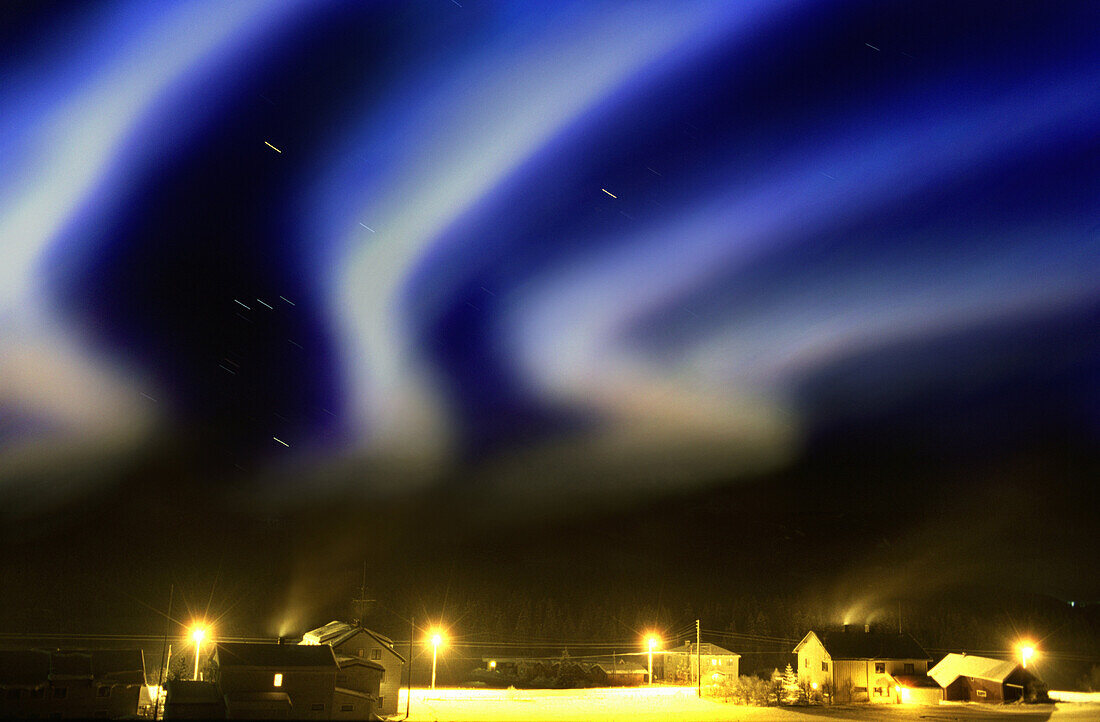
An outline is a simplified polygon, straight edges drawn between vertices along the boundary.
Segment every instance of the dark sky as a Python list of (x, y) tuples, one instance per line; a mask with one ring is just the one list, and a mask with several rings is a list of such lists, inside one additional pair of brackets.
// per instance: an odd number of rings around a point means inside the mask
[[(644, 570), (674, 583), (716, 563), (728, 577), (794, 591), (828, 578), (838, 600), (857, 584), (861, 544), (888, 549), (898, 588), (982, 582), (1065, 598), (1100, 598), (1095, 568), (1100, 379), (1100, 9), (1096, 3), (554, 2), (246, 2), (7, 3), (0, 20), (0, 204), (0, 485), (9, 571), (27, 582), (2, 600), (28, 626), (48, 622), (34, 609), (70, 608), (105, 579), (119, 586), (141, 567), (133, 597), (153, 599), (168, 578), (207, 590), (216, 576), (305, 618), (344, 592), (308, 593), (314, 579), (369, 565), (382, 591), (442, 575), (459, 586), (515, 574), (575, 589)], [(658, 540), (694, 528), (708, 561), (691, 562)], [(590, 561), (588, 538), (618, 549), (613, 565)]]

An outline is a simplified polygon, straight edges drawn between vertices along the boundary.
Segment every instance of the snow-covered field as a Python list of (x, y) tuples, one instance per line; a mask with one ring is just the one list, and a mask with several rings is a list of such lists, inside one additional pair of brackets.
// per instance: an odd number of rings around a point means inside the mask
[[(466, 722), (476, 720), (491, 722), (498, 720), (581, 720), (604, 719), (661, 720), (691, 720), (774, 719), (767, 708), (734, 707), (718, 702), (697, 698), (694, 687), (655, 687), (575, 689), (559, 690), (439, 689), (435, 691), (413, 688), (410, 720)], [(404, 689), (401, 694), (399, 708), (403, 713), (406, 697)]]
[[(560, 722), (576, 720), (698, 720), (702, 721), (769, 720), (812, 722), (816, 720), (874, 720), (878, 721), (935, 719), (976, 720), (1100, 720), (1100, 695), (1051, 692), (1064, 700), (1055, 705), (983, 705), (956, 703), (940, 706), (904, 705), (859, 705), (828, 707), (788, 708), (739, 706), (696, 697), (694, 687), (654, 687), (581, 689), (577, 690), (413, 689), (409, 722), (503, 722)], [(401, 691), (398, 720), (405, 715), (406, 693)]]
[(1083, 692), (1061, 691), (1050, 691), (1049, 694), (1053, 700), (1069, 703), (1095, 703), (1100, 704), (1100, 692)]

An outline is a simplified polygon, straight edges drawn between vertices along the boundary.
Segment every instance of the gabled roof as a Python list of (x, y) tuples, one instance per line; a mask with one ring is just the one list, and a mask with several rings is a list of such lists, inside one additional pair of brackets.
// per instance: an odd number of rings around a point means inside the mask
[(892, 633), (856, 631), (810, 631), (794, 649), (795, 654), (814, 637), (819, 641), (833, 660), (869, 659), (882, 660), (886, 659), (903, 660), (927, 660), (931, 658), (912, 636), (906, 633)]
[(48, 680), (84, 679), (109, 684), (140, 686), (146, 683), (142, 649), (128, 650), (13, 650), (0, 651), (0, 686), (44, 686)]
[(104, 682), (111, 682), (124, 685), (146, 685), (146, 680), (144, 666), (144, 658), (142, 649), (130, 650), (95, 650), (91, 652), (91, 667), (95, 678)]
[(594, 664), (590, 667), (594, 669), (598, 668), (608, 675), (619, 674), (628, 674), (647, 673), (647, 667), (638, 664), (621, 660), (615, 662), (603, 661)]
[(404, 663), (405, 659), (394, 647), (392, 640), (372, 630), (362, 627), (349, 624), (338, 620), (334, 620), (323, 626), (305, 633), (300, 644), (305, 645), (322, 645), (337, 646), (349, 640), (358, 634), (363, 633), (369, 636)]
[(50, 662), (49, 679), (53, 680), (70, 679), (93, 679), (91, 657), (90, 653), (54, 651), (50, 656)]
[(917, 688), (938, 688), (938, 684), (931, 678), (927, 675), (921, 674), (914, 674), (910, 675), (902, 674), (891, 675), (898, 684), (898, 685), (914, 689)]
[(697, 645), (691, 642), (685, 642), (678, 647), (665, 650), (665, 653), (674, 654), (688, 654), (695, 655), (697, 646), (698, 647), (702, 656), (733, 656), (740, 657), (740, 655), (711, 643), (707, 642), (703, 642)]
[(50, 652), (43, 650), (1, 650), (0, 655), (0, 687), (37, 687), (46, 685), (50, 669)]
[(239, 667), (244, 666), (281, 668), (298, 667), (336, 667), (337, 663), (331, 647), (327, 645), (296, 645), (261, 643), (232, 643), (222, 642), (216, 644), (216, 654), (219, 667)]
[(165, 683), (166, 697), (166, 704), (174, 705), (179, 704), (223, 704), (222, 696), (216, 683), (209, 681), (170, 680)]
[(385, 667), (377, 662), (354, 656), (340, 655), (336, 655), (337, 664), (341, 668), (353, 666), (361, 666), (371, 668), (378, 670), (385, 671)]
[(975, 678), (1001, 683), (1017, 668), (1018, 662), (993, 659), (971, 655), (951, 653), (930, 669), (928, 673), (941, 687), (947, 687), (960, 676)]

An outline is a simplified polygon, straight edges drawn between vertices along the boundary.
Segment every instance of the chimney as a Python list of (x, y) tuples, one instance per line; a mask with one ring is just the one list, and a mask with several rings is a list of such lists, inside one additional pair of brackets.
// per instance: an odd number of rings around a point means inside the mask
[(846, 634), (849, 630), (849, 624), (845, 623), (843, 626), (843, 630)]
[(871, 624), (867, 623), (864, 625), (864, 629), (865, 633), (869, 633), (870, 631), (870, 625)]
[(277, 644), (280, 645), (284, 645), (285, 643), (285, 637), (280, 636), (279, 638), (278, 636)]

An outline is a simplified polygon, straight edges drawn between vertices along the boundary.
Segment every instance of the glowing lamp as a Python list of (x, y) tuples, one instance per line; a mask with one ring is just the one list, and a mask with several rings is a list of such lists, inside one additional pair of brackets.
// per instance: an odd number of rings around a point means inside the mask
[(1023, 667), (1026, 668), (1029, 660), (1035, 655), (1035, 649), (1030, 643), (1024, 643), (1019, 646), (1019, 651), (1021, 658)]

